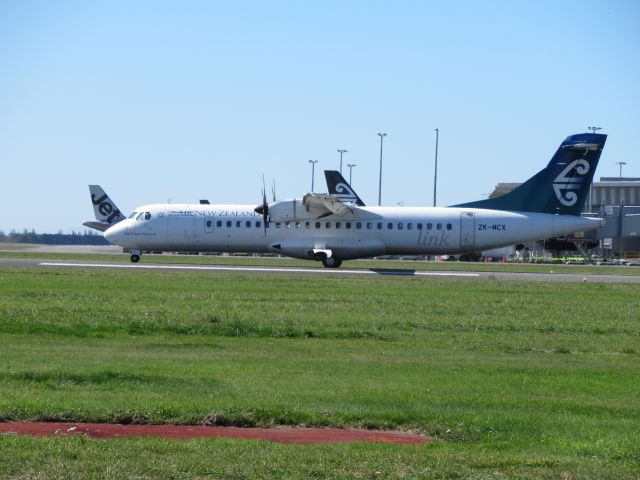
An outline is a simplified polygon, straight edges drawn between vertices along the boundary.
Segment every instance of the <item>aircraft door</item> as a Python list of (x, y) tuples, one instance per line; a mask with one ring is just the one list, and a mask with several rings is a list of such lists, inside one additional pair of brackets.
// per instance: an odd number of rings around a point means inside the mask
[(472, 250), (475, 245), (475, 214), (472, 212), (464, 212), (460, 214), (460, 236), (461, 248), (465, 250)]
[(206, 217), (204, 223), (204, 229), (205, 233), (213, 233), (214, 231), (214, 218), (212, 217)]

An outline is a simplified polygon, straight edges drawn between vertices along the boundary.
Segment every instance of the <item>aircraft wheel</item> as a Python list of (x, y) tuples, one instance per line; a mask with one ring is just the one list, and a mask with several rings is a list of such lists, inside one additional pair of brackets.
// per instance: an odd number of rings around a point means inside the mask
[(334, 257), (326, 257), (322, 259), (323, 266), (329, 268), (336, 268), (340, 267), (342, 262), (341, 260)]
[(132, 263), (138, 263), (140, 259), (140, 255), (134, 254), (130, 257)]

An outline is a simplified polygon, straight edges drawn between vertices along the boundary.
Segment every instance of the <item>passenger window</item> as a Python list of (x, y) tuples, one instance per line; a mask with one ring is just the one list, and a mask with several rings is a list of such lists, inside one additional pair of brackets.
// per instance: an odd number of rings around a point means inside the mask
[(388, 230), (392, 230), (393, 226), (393, 225), (390, 221), (387, 226)]
[(446, 225), (446, 229), (448, 230), (452, 230), (452, 225), (453, 224), (449, 223)]
[(372, 226), (372, 222), (367, 222), (366, 227), (368, 230), (372, 229), (373, 225)]
[(315, 222), (315, 227), (316, 229), (320, 229), (321, 227), (321, 222)]
[(251, 221), (246, 221), (245, 226), (248, 228), (252, 227), (251, 226)]
[(299, 229), (301, 227), (301, 223), (299, 222), (295, 222), (295, 228)]
[(222, 221), (218, 220), (216, 223), (216, 225), (218, 228), (222, 227)]
[(242, 224), (241, 225), (241, 221), (236, 221), (236, 227), (239, 228), (240, 228)]
[(291, 225), (290, 222), (286, 222), (285, 225), (285, 227), (289, 229), (290, 227), (291, 229)]
[(443, 224), (439, 223), (437, 225), (437, 230), (442, 230), (442, 225)]
[(358, 229), (358, 230), (362, 228), (362, 224), (361, 222), (357, 222), (356, 225), (356, 229)]
[(335, 228), (337, 229), (341, 228), (341, 222), (336, 222), (336, 224)]
[(310, 222), (308, 221), (306, 222), (305, 223), (305, 228), (308, 229), (310, 228)]
[(382, 230), (383, 226), (382, 222), (378, 222), (377, 224), (377, 228), (378, 230)]
[(276, 228), (281, 228), (281, 224), (280, 222), (276, 222)]
[(256, 221), (255, 223), (255, 227), (258, 228), (262, 227), (261, 226), (261, 222), (260, 221)]
[(418, 230), (422, 230), (423, 228), (423, 224), (421, 223), (417, 223), (417, 228)]
[(403, 223), (398, 223), (398, 227), (396, 227), (400, 230), (404, 229), (403, 228)]
[(211, 220), (207, 220), (206, 222), (206, 226), (207, 228), (211, 228), (213, 222)]
[(432, 223), (427, 223), (427, 230), (432, 230), (433, 226)]
[(347, 229), (351, 229), (351, 224), (350, 222), (346, 222), (345, 224), (345, 228)]
[(232, 221), (228, 220), (227, 222), (226, 220), (226, 225), (227, 227), (231, 227), (232, 225)]
[(330, 229), (331, 227), (331, 222), (326, 222), (325, 227), (325, 228)]
[(407, 229), (410, 230), (414, 229), (413, 228), (413, 223), (408, 223), (407, 225)]

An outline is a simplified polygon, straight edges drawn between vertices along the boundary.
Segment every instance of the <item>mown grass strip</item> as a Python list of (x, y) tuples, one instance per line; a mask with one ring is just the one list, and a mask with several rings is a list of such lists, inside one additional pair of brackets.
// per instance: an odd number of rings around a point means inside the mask
[[(353, 450), (296, 447), (280, 450), (254, 444), (197, 441), (168, 452), (167, 444), (155, 440), (106, 442), (100, 448), (77, 440), (0, 438), (0, 455), (11, 455), (0, 471), (4, 476), (43, 472), (52, 476), (70, 475), (62, 459), (66, 447), (76, 459), (86, 454), (87, 459), (71, 462), (76, 471), (104, 475), (105, 462), (91, 471), (90, 461), (108, 450), (123, 456), (122, 471), (156, 477), (153, 461), (137, 463), (127, 453), (147, 448), (167, 453), (167, 473), (179, 464), (193, 475), (230, 476), (403, 476), (410, 477), (502, 474), (530, 478), (568, 476), (590, 478), (628, 476), (640, 466), (640, 392), (636, 378), (640, 367), (638, 312), (640, 308), (637, 286), (614, 284), (559, 284), (390, 277), (360, 278), (309, 278), (247, 274), (224, 274), (0, 269), (0, 418), (13, 419), (173, 423), (200, 423), (206, 418), (225, 425), (319, 425), (420, 430), (436, 438), (435, 445), (412, 451), (358, 446)], [(217, 467), (204, 460), (188, 465), (177, 458), (222, 457)], [(37, 463), (42, 448), (55, 460), (50, 468)], [(25, 464), (12, 460), (22, 448), (33, 455)], [(279, 459), (290, 455), (293, 467), (285, 467)], [(243, 454), (247, 460), (240, 466), (233, 461)]]

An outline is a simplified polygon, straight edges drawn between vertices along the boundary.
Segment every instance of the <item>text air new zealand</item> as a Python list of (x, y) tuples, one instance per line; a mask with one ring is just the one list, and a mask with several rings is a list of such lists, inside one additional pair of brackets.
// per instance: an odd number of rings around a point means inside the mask
[(88, 226), (103, 230), (107, 241), (129, 250), (133, 262), (138, 262), (142, 251), (247, 252), (271, 252), (301, 259), (319, 260), (327, 267), (339, 267), (342, 260), (385, 255), (434, 255), (471, 253), (596, 228), (601, 225), (602, 219), (581, 217), (580, 213), (606, 140), (606, 134), (576, 134), (564, 140), (546, 167), (516, 189), (504, 196), (446, 207), (366, 207), (356, 193), (338, 172), (326, 172), (329, 194), (306, 193), (301, 199), (267, 202), (263, 192), (262, 205), (154, 204), (139, 207), (124, 220), (114, 202), (97, 186), (90, 186), (97, 222), (87, 222)]

